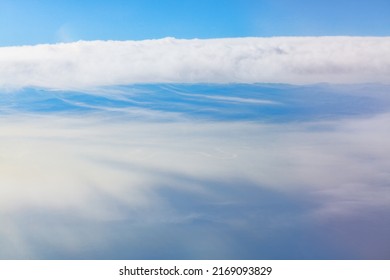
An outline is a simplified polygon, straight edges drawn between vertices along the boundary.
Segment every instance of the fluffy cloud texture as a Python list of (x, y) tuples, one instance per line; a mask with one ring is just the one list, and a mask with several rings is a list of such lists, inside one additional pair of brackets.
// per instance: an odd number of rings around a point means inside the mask
[(167, 82), (182, 83), (251, 83), (260, 82), (306, 84), (323, 82), (336, 83), (362, 83), (369, 82), (390, 83), (390, 37), (280, 37), (278, 38), (238, 38), (234, 39), (182, 40), (171, 38), (156, 40), (134, 41), (82, 41), (64, 44), (6, 47), (0, 48), (0, 86), (4, 88), (37, 87), (58, 89), (91, 88), (102, 86), (135, 83)]

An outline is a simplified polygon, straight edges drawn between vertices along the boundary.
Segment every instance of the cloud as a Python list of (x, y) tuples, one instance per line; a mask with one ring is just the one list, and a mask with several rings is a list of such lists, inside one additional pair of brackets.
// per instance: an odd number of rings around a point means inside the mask
[(275, 38), (249, 38), (193, 40), (182, 40), (171, 38), (156, 40), (134, 41), (84, 41), (46, 45), (7, 47), (0, 48), (0, 87), (5, 88), (38, 87), (54, 89), (93, 88), (103, 86), (136, 83), (252, 83), (260, 82), (306, 84), (323, 82), (336, 83), (367, 83), (372, 82), (389, 83), (390, 71), (390, 37), (277, 37)]
[[(91, 258), (99, 257), (93, 250), (103, 247), (106, 253), (118, 257), (114, 240), (124, 240), (133, 247), (126, 249), (139, 259), (145, 251), (151, 256), (157, 253), (151, 244), (157, 248), (172, 239), (172, 233), (184, 242), (174, 250), (188, 249), (187, 257), (211, 257), (211, 253), (186, 246), (184, 241), (193, 238), (208, 248), (207, 241), (200, 238), (202, 232), (226, 245), (218, 249), (225, 253), (212, 252), (217, 257), (237, 257), (231, 249), (246, 238), (232, 234), (237, 232), (267, 236), (267, 232), (286, 232), (283, 228), (296, 228), (301, 226), (300, 216), (305, 216), (305, 224), (312, 219), (319, 223), (337, 217), (354, 217), (377, 210), (388, 213), (390, 202), (388, 184), (390, 177), (389, 113), (368, 118), (288, 124), (262, 124), (247, 122), (199, 122), (195, 121), (151, 122), (135, 121), (92, 115), (81, 118), (57, 115), (43, 116), (3, 116), (0, 125), (0, 170), (1, 181), (0, 196), (1, 240), (7, 240), (7, 248), (0, 257), (8, 256), (39, 258), (46, 257), (44, 249), (51, 248), (59, 254), (72, 258), (86, 254)], [(152, 243), (134, 252), (141, 236)], [(157, 229), (165, 236), (158, 239), (146, 236)], [(199, 233), (197, 237), (191, 235), (194, 230)]]
[[(0, 135), (2, 142), (0, 149), (0, 163), (2, 187), (0, 191), (0, 213), (31, 205), (46, 205), (56, 207), (78, 204), (82, 207), (84, 199), (97, 190), (109, 193), (111, 197), (132, 199), (127, 203), (147, 204), (150, 187), (168, 185), (184, 189), (202, 185), (202, 182), (231, 182), (236, 181), (249, 182), (262, 188), (267, 188), (284, 192), (301, 191), (336, 200), (324, 205), (336, 210), (337, 201), (349, 209), (362, 204), (379, 205), (388, 205), (390, 197), (386, 196), (390, 164), (390, 145), (387, 140), (390, 136), (389, 124), (390, 114), (381, 114), (361, 119), (351, 119), (297, 123), (264, 124), (241, 121), (231, 122), (206, 122), (193, 120), (155, 121), (142, 121), (137, 118), (126, 118), (93, 114), (82, 117), (54, 115), (41, 116), (29, 114), (25, 116), (3, 116), (0, 125)], [(134, 192), (126, 196), (121, 192)], [(348, 203), (344, 204), (346, 198), (350, 199)]]

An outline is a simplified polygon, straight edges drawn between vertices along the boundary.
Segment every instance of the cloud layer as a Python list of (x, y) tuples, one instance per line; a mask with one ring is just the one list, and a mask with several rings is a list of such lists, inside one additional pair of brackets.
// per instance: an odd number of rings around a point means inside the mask
[[(257, 257), (314, 258), (312, 246), (319, 246), (319, 240), (305, 240), (295, 249), (286, 248), (279, 254), (270, 248), (264, 249), (265, 244), (295, 244), (297, 236), (317, 236), (312, 231), (318, 224), (325, 240), (333, 246), (343, 238), (350, 240), (352, 235), (356, 243), (347, 248), (345, 244), (336, 247), (345, 254), (332, 252), (331, 257), (362, 258), (388, 257), (388, 220), (390, 208), (389, 184), (390, 174), (389, 113), (365, 119), (289, 124), (257, 124), (245, 122), (153, 122), (129, 121), (93, 116), (82, 118), (51, 116), (4, 117), (0, 122), (2, 144), (0, 148), (0, 171), (2, 187), (0, 191), (0, 239), (3, 244), (0, 258), (111, 258), (177, 257), (190, 258), (253, 258)], [(319, 258), (326, 258), (326, 249), (317, 249)], [(363, 236), (359, 232), (368, 228), (375, 228)], [(336, 234), (330, 242), (327, 238), (329, 234)], [(244, 240), (249, 239), (250, 246), (246, 247)], [(369, 244), (364, 248), (355, 244)], [(261, 245), (264, 250), (254, 250)], [(306, 256), (296, 252), (306, 252)]]
[(260, 82), (306, 84), (323, 82), (336, 83), (365, 83), (371, 82), (390, 83), (390, 37), (278, 37), (276, 38), (238, 38), (234, 39), (182, 40), (171, 38), (156, 40), (134, 41), (82, 41), (63, 44), (10, 47), (0, 48), (0, 87), (5, 88), (38, 87), (57, 89), (88, 88), (119, 84), (168, 82), (173, 83), (250, 83)]

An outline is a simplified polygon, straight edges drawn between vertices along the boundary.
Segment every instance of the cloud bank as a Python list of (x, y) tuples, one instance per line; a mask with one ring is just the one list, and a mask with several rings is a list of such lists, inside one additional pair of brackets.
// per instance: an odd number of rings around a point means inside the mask
[[(33, 258), (51, 257), (45, 250), (52, 247), (57, 259), (64, 252), (64, 257), (108, 258), (110, 252), (119, 259), (118, 250), (127, 244), (126, 253), (137, 258), (144, 256), (139, 252), (146, 252), (153, 257), (171, 240), (180, 242), (169, 249), (187, 250), (185, 257), (234, 258), (243, 248), (234, 249), (245, 237), (238, 235), (231, 241), (228, 232), (247, 232), (262, 245), (275, 233), (285, 232), (295, 238), (291, 230), (303, 227), (302, 222), (322, 225), (329, 222), (335, 223), (343, 217), (348, 221), (326, 227), (326, 235), (334, 229), (343, 228), (342, 235), (356, 237), (361, 230), (374, 226), (368, 222), (361, 222), (362, 218), (376, 219), (374, 237), (383, 234), (383, 238), (361, 236), (357, 243), (368, 243), (374, 257), (388, 256), (388, 244), (383, 245), (390, 228), (384, 225), (390, 210), (389, 182), (390, 174), (389, 113), (366, 119), (294, 124), (214, 123), (182, 122), (164, 123), (121, 121), (94, 117), (84, 118), (38, 116), (16, 117), (4, 117), (0, 122), (2, 144), (0, 148), (0, 172), (2, 187), (0, 191), (0, 238), (2, 245), (0, 257)], [(345, 228), (351, 219), (360, 219), (357, 227)], [(199, 252), (199, 247), (216, 250)], [(120, 247), (113, 246), (116, 239), (121, 241)], [(195, 247), (188, 248), (188, 239)], [(154, 237), (158, 230), (159, 238)]]
[(324, 82), (333, 83), (390, 83), (390, 37), (277, 37), (275, 38), (242, 38), (178, 40), (173, 38), (139, 41), (84, 41), (47, 45), (4, 47), (0, 48), (0, 87), (5, 88), (39, 87), (55, 89), (90, 88), (113, 85), (140, 83), (268, 83), (308, 84)]

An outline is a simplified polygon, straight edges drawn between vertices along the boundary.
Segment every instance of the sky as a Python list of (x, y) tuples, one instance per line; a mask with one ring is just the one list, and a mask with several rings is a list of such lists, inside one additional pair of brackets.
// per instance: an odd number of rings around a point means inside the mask
[(111, 1), (93, 0), (78, 1), (74, 0), (63, 1), (37, 0), (28, 1), (16, 0), (0, 0), (0, 46), (30, 45), (45, 43), (68, 42), (82, 40), (131, 40), (154, 39), (167, 37), (184, 38), (212, 38), (264, 36), (333, 36), (338, 35), (361, 36), (390, 36), (390, 20), (388, 15), (390, 10), (390, 2), (386, 0), (356, 1), (348, 0), (337, 0), (321, 1), (299, 0), (294, 1), (284, 0), (194, 0), (182, 1), (168, 0), (164, 1), (144, 0), (115, 0)]
[(389, 189), (390, 175), (390, 110), (389, 85), (321, 85), (299, 86), (269, 84), (177, 85), (149, 85), (117, 87), (105, 92), (84, 92), (54, 91), (37, 88), (1, 93), (0, 113), (0, 259), (390, 259), (390, 193)]
[(55, 1), (0, 1), (0, 259), (390, 259), (390, 125), (390, 1), (228, 0)]

